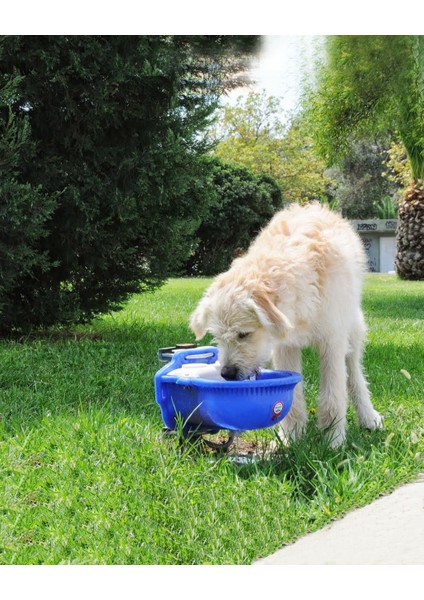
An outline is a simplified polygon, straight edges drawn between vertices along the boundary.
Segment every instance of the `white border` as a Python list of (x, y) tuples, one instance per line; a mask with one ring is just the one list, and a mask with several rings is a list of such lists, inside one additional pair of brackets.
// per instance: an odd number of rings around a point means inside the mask
[(48, 34), (52, 35), (75, 34), (129, 34), (133, 35), (152, 34), (222, 34), (299, 35), (358, 34), (422, 34), (424, 4), (411, 0), (405, 0), (400, 4), (391, 0), (357, 0), (348, 3), (331, 0), (261, 0), (253, 3), (242, 0), (216, 0), (212, 2), (193, 0), (76, 0), (72, 2), (53, 0), (18, 0), (17, 3), (5, 2), (1, 12), (0, 33), (8, 35), (17, 34)]

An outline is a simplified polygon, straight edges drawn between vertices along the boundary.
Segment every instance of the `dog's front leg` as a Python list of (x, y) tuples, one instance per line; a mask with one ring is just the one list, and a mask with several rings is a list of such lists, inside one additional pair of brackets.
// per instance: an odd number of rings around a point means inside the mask
[(318, 425), (321, 430), (328, 430), (331, 436), (330, 441), (330, 445), (335, 448), (341, 445), (345, 439), (345, 435), (347, 404), (347, 376), (345, 358), (348, 344), (333, 337), (331, 344), (324, 342), (319, 346), (320, 366), (320, 384), (318, 414)]
[[(291, 409), (284, 419), (280, 422), (280, 426), (284, 442), (288, 443), (291, 439), (295, 439), (303, 434), (305, 430), (308, 416), (307, 409), (303, 394), (302, 382), (299, 382), (294, 389), (293, 401)], [(274, 351), (273, 356), (273, 365), (275, 369), (293, 371), (302, 373), (302, 356), (300, 348), (279, 345)]]

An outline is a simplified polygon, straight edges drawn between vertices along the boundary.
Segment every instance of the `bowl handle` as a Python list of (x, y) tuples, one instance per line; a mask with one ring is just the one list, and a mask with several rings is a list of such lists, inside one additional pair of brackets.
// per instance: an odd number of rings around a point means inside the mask
[(211, 346), (206, 346), (193, 349), (183, 350), (176, 350), (170, 364), (172, 364), (172, 370), (179, 368), (186, 364), (194, 363), (211, 364), (216, 362), (218, 358), (218, 348)]
[(216, 362), (218, 358), (218, 348), (211, 346), (205, 346), (196, 348), (183, 350), (176, 350), (173, 354), (170, 362), (169, 362), (156, 373), (155, 378), (157, 379), (166, 374), (181, 367), (185, 364), (196, 363), (202, 363), (211, 364)]

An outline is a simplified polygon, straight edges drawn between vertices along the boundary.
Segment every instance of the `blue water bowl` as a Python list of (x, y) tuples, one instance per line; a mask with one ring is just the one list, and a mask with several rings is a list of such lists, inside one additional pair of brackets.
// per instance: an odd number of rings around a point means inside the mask
[[(185, 434), (191, 431), (215, 433), (221, 429), (237, 432), (271, 427), (281, 421), (288, 413), (292, 404), (294, 387), (301, 381), (301, 374), (292, 371), (262, 370), (255, 380), (231, 381), (221, 380), (220, 376), (212, 379), (201, 376), (203, 366), (207, 372), (208, 365), (213, 366), (218, 360), (218, 350), (214, 347), (201, 347), (193, 349), (176, 351), (169, 362), (155, 374), (155, 388), (156, 400), (160, 407), (163, 420), (167, 428), (171, 430), (181, 428)], [(215, 370), (219, 374), (219, 365), (215, 364)]]

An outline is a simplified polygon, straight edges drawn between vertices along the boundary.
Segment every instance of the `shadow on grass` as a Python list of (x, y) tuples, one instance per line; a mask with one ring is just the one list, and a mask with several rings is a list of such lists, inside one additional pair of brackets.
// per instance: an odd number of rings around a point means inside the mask
[(364, 300), (363, 304), (366, 317), (372, 317), (397, 320), (400, 319), (423, 320), (424, 316), (424, 310), (423, 289), (418, 289), (414, 294), (409, 290), (407, 295), (397, 294), (392, 293), (367, 295)]
[(60, 331), (39, 332), (30, 336), (5, 339), (0, 340), (0, 420), (6, 428), (19, 429), (33, 425), (46, 414), (56, 416), (62, 414), (74, 415), (86, 409), (107, 408), (113, 414), (124, 412), (128, 415), (159, 424), (161, 420), (160, 411), (155, 399), (153, 377), (163, 365), (158, 358), (158, 348), (190, 341), (188, 327), (168, 324), (118, 323), (114, 322), (92, 328), (87, 327), (70, 332)]

